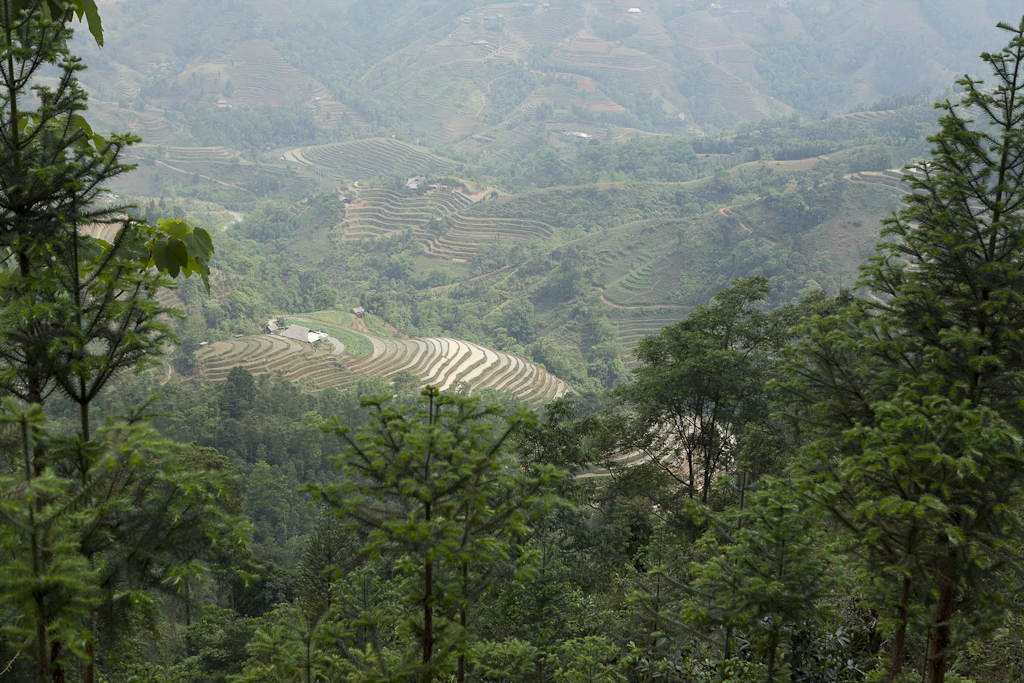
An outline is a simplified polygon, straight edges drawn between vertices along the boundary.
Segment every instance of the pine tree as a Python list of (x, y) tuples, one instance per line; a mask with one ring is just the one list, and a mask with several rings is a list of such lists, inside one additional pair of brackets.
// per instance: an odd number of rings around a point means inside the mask
[(369, 538), (361, 551), (376, 557), (394, 552), (407, 579), (402, 586), (410, 609), (404, 629), (418, 636), (418, 664), (398, 675), (428, 681), (443, 673), (453, 673), (462, 681), (467, 643), (469, 607), (483, 585), (470, 579), (475, 566), (507, 559), (511, 537), (527, 533), (526, 522), (550, 509), (553, 497), (541, 491), (541, 485), (561, 477), (551, 466), (537, 465), (530, 476), (507, 459), (510, 436), (525, 422), (534, 418), (528, 411), (513, 416), (505, 430), (495, 434), (495, 422), (504, 421), (501, 407), (483, 405), (478, 398), (444, 394), (429, 386), (422, 393), (418, 406), (393, 405), (390, 396), (364, 397), (360, 403), (371, 412), (371, 424), (353, 434), (335, 424), (335, 430), (348, 448), (335, 462), (346, 476), (341, 483), (312, 488), (314, 495), (338, 511), (351, 528), (367, 530)]
[[(87, 107), (87, 97), (77, 79), (84, 65), (66, 49), (73, 32), (66, 26), (75, 15), (88, 17), (91, 31), (102, 44), (102, 32), (93, 0), (6, 0), (0, 4), (0, 250), (7, 252), (0, 273), (0, 387), (31, 403), (41, 403), (58, 389), (81, 406), (81, 426), (86, 442), (91, 434), (88, 407), (114, 374), (154, 361), (172, 336), (159, 315), (173, 312), (155, 301), (156, 290), (172, 285), (165, 277), (198, 274), (207, 282), (213, 245), (208, 233), (180, 221), (161, 221), (154, 225), (119, 217), (132, 207), (97, 201), (106, 182), (135, 168), (119, 160), (124, 149), (140, 140), (132, 134), (112, 134), (109, 139), (95, 133), (81, 114)], [(90, 224), (119, 223), (120, 229), (110, 243), (89, 236)], [(53, 87), (37, 84), (41, 68), (55, 68), (60, 75)]]
[(1022, 379), (1024, 375), (1024, 19), (1019, 26), (998, 25), (1012, 36), (1006, 49), (981, 56), (995, 76), (994, 88), (968, 76), (957, 82), (965, 89), (961, 100), (939, 105), (944, 112), (929, 159), (910, 167), (908, 207), (886, 221), (876, 255), (863, 270), (861, 284), (873, 290), (873, 299), (856, 303), (837, 316), (809, 320), (802, 341), (792, 348), (791, 379), (786, 386), (796, 405), (803, 405), (819, 434), (797, 463), (807, 492), (830, 509), (855, 540), (875, 606), (888, 615), (893, 635), (888, 680), (900, 678), (907, 652), (908, 632), (917, 623), (927, 632), (927, 683), (942, 683), (958, 640), (997, 625), (1005, 580), (1024, 565), (1013, 539), (1022, 529), (1014, 510), (1024, 485)]

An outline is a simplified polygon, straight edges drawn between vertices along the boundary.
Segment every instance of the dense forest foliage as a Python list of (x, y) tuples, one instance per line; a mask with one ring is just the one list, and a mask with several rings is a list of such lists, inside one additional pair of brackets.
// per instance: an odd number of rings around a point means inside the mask
[[(344, 198), (333, 179), (272, 165), (265, 148), (362, 140), (364, 129), (351, 119), (327, 128), (307, 107), (202, 107), (203, 80), (170, 94), (154, 80), (137, 97), (180, 99), (166, 117), (192, 131), (199, 145), (242, 151), (214, 164), (178, 162), (126, 135), (98, 136), (89, 125), (69, 25), (104, 43), (97, 5), (90, 0), (30, 0), (4, 4), (0, 82), (0, 559), (0, 677), (42, 683), (285, 683), (399, 681), (615, 682), (636, 681), (1016, 681), (1020, 675), (1024, 415), (1021, 408), (1024, 234), (1024, 23), (1000, 26), (1010, 44), (982, 58), (991, 82), (964, 77), (939, 100), (886, 85), (887, 98), (842, 117), (825, 111), (845, 87), (833, 74), (859, 68), (825, 53), (831, 13), (792, 3), (812, 41), (788, 42), (769, 24), (762, 49), (766, 91), (823, 115), (766, 118), (715, 136), (640, 135), (615, 143), (610, 127), (682, 128), (636, 81), (563, 64), (553, 48), (532, 47), (530, 65), (590, 79), (626, 111), (574, 116), (609, 128), (609, 135), (551, 139), (543, 127), (562, 114), (538, 108), (529, 125), (539, 132), (504, 157), (437, 148), (458, 175), (430, 178), (458, 188), (458, 210), (436, 208), (427, 189), (382, 173), (357, 185), (424, 223), (356, 238), (339, 228), (367, 207)], [(572, 393), (542, 406), (459, 381), (443, 392), (406, 370), (336, 389), (235, 365), (221, 382), (204, 381), (199, 345), (259, 334), (272, 318), (318, 310), (339, 316), (356, 304), (374, 337), (443, 335), (473, 341), (531, 360), (571, 384)], [(317, 21), (279, 29), (288, 53), (375, 126), (415, 123), (415, 116), (359, 98), (400, 82), (402, 68), (387, 59), (466, 13), (467, 2), (395, 2), (337, 8), (345, 33), (311, 42)], [(471, 74), (488, 93), (479, 115), (499, 125), (527, 100), (537, 80), (515, 60)], [(439, 238), (487, 222), (525, 228), (533, 238), (480, 242), (466, 259), (428, 259)], [(130, 206), (103, 188), (141, 173), (167, 196)], [(659, 307), (676, 317), (626, 350), (619, 325)], [(592, 28), (604, 41), (639, 41), (636, 25), (597, 17)], [(885, 215), (880, 240), (862, 253), (851, 235), (866, 215)], [(893, 38), (881, 57), (914, 70), (914, 51)], [(637, 281), (662, 294), (636, 303), (610, 300)], [(173, 46), (186, 59), (209, 48), (198, 39)], [(230, 1), (212, 3), (209, 17), (232, 16)], [(252, 21), (217, 30), (272, 31)], [(913, 163), (902, 181), (879, 172)], [(935, 31), (948, 36), (957, 26), (937, 17)], [(523, 4), (508, 19), (531, 19), (534, 9)], [(245, 215), (225, 228), (225, 208)]]

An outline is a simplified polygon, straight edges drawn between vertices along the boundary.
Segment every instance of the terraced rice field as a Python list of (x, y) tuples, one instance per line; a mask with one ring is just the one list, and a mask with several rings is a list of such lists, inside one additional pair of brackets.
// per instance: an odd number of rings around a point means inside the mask
[(85, 233), (97, 239), (110, 242), (121, 228), (121, 224), (98, 224), (94, 223), (89, 225), (85, 228)]
[(486, 61), (483, 57), (478, 59), (457, 59), (449, 63), (448, 67), (457, 75), (464, 78), (471, 78), (475, 72), (482, 72), (486, 67)]
[(660, 309), (652, 315), (641, 318), (625, 317), (610, 317), (610, 321), (617, 327), (619, 334), (619, 341), (623, 349), (623, 363), (628, 369), (637, 366), (637, 360), (631, 355), (643, 337), (659, 334), (664, 327), (676, 324), (687, 317), (689, 310), (681, 307), (677, 309)]
[(713, 64), (708, 64), (705, 68), (712, 71), (711, 78), (718, 83), (717, 94), (723, 108), (741, 120), (757, 122), (767, 118), (766, 114), (758, 108), (756, 98), (751, 86), (745, 82)]
[[(688, 471), (684, 456), (675, 448), (677, 437), (666, 429), (662, 434), (655, 438), (647, 448), (619, 453), (611, 457), (607, 462), (612, 467), (630, 467), (647, 463), (658, 462), (662, 466), (672, 469), (679, 476), (685, 476)], [(607, 467), (598, 466), (577, 475), (577, 479), (597, 478), (610, 476), (611, 472)]]
[(116, 104), (92, 99), (89, 104), (92, 124), (94, 129), (124, 131), (131, 131), (142, 137), (143, 143), (155, 145), (180, 144), (175, 128), (171, 124), (160, 112), (150, 109), (143, 112), (121, 108)]
[(481, 217), (456, 214), (447, 218), (452, 227), (445, 235), (432, 239), (425, 245), (428, 253), (446, 258), (467, 260), (473, 257), (481, 245), (504, 240), (524, 241), (545, 240), (553, 236), (554, 232), (550, 225), (536, 220), (499, 217)]
[(583, 7), (575, 5), (567, 6), (563, 5), (545, 10), (539, 10), (525, 16), (515, 18), (507, 21), (509, 29), (523, 37), (528, 43), (557, 43), (567, 36), (584, 28), (585, 24), (585, 11)]
[[(467, 260), (475, 256), (480, 245), (503, 240), (533, 241), (551, 239), (555, 230), (547, 223), (533, 219), (475, 215), (470, 201), (463, 193), (442, 190), (429, 192), (422, 197), (384, 188), (359, 188), (353, 202), (348, 208), (343, 228), (347, 239), (384, 236), (393, 232), (411, 229), (428, 254), (447, 259)], [(431, 221), (444, 217), (450, 227), (443, 236), (431, 230)]]
[(330, 386), (342, 388), (352, 385), (361, 377), (379, 375), (387, 379), (404, 370), (419, 376), (422, 386), (432, 384), (444, 390), (452, 388), (457, 382), (465, 382), (474, 390), (486, 388), (509, 392), (526, 402), (543, 403), (565, 394), (569, 388), (564, 382), (537, 366), (518, 357), (464, 341), (449, 338), (389, 339), (365, 335), (373, 345), (373, 353), (361, 359), (344, 356), (345, 365), (328, 353), (312, 353), (310, 345), (273, 335), (262, 335), (214, 343), (197, 351), (202, 377), (216, 382), (225, 378), (232, 367), (240, 365), (254, 374), (281, 371), (292, 381), (309, 383), (312, 390), (321, 390)]
[(598, 38), (584, 37), (575, 37), (563, 44), (563, 49), (569, 52), (583, 52), (606, 53), (611, 50), (611, 44), (607, 41)]
[(228, 161), (231, 156), (231, 152), (224, 147), (216, 146), (214, 147), (171, 147), (167, 148), (167, 154), (170, 158), (175, 159), (189, 161)]
[(571, 52), (564, 50), (558, 50), (555, 55), (576, 67), (616, 76), (626, 76), (635, 84), (645, 88), (657, 88), (662, 86), (661, 72), (668, 67), (645, 55), (625, 54), (618, 52), (603, 54), (584, 52)]
[[(291, 66), (273, 47), (269, 40), (253, 40), (242, 43), (230, 54), (200, 67), (204, 73), (212, 74), (216, 73), (229, 74), (235, 91), (229, 99), (233, 105), (257, 106), (267, 104), (279, 106), (311, 100), (315, 97), (329, 98), (330, 94), (322, 84)], [(180, 78), (186, 79), (190, 74), (186, 71)]]
[(338, 101), (334, 101), (332, 93), (321, 83), (290, 65), (268, 40), (252, 40), (239, 43), (231, 53), (183, 72), (178, 78), (179, 83), (186, 84), (194, 77), (201, 77), (208, 95), (224, 90), (229, 79), (234, 89), (231, 95), (225, 97), (232, 106), (289, 106), (304, 105), (317, 107), (314, 114), (322, 124), (329, 126), (335, 125), (343, 120), (343, 115), (348, 114), (357, 125), (366, 126), (364, 118)]
[(633, 36), (637, 39), (650, 41), (661, 46), (669, 46), (672, 42), (659, 22), (649, 12), (638, 16), (630, 16), (627, 19), (638, 26), (640, 30)]
[(608, 296), (617, 302), (628, 302), (637, 297), (650, 292), (654, 287), (657, 281), (657, 275), (651, 265), (646, 263), (640, 263), (631, 268), (627, 274), (608, 287)]
[(463, 59), (481, 58), (490, 53), (488, 49), (469, 45), (433, 45), (425, 50), (419, 61), (423, 67), (447, 64)]
[(174, 140), (174, 132), (166, 118), (162, 116), (150, 114), (139, 115), (138, 122), (129, 127), (142, 138), (144, 142), (152, 144), (165, 144)]
[(330, 353), (312, 353), (310, 345), (275, 335), (262, 335), (257, 337), (245, 337), (212, 344), (196, 352), (202, 376), (206, 380), (219, 381), (225, 379), (232, 367), (241, 365), (255, 375), (271, 372), (282, 372), (293, 382), (311, 381), (313, 390), (321, 390), (330, 386), (346, 386), (359, 379)]
[(907, 184), (902, 181), (903, 171), (889, 170), (881, 172), (858, 172), (847, 177), (850, 181), (884, 186), (897, 190), (902, 194), (907, 194), (912, 191)]
[(456, 166), (456, 162), (430, 154), (427, 149), (388, 138), (371, 138), (361, 140), (310, 147), (293, 150), (284, 155), (288, 158), (302, 164), (319, 166), (329, 171), (341, 182), (381, 176), (391, 176), (397, 174), (436, 173), (448, 171)]
[(133, 99), (139, 94), (142, 75), (129, 67), (123, 65), (112, 63), (110, 67), (87, 72), (86, 82), (98, 83), (104, 87), (114, 99)]
[(380, 236), (402, 230), (411, 229), (421, 232), (423, 227), (440, 214), (450, 214), (468, 205), (471, 201), (461, 193), (448, 191), (434, 191), (422, 196), (408, 194), (385, 188), (368, 188), (359, 190), (356, 199), (348, 208), (343, 226), (347, 238), (356, 239), (367, 236)]
[(326, 127), (334, 127), (346, 120), (346, 116), (355, 125), (365, 130), (369, 130), (370, 127), (362, 114), (337, 101), (323, 99), (318, 103), (318, 107), (314, 116), (320, 124)]
[(866, 123), (883, 120), (896, 114), (895, 110), (885, 110), (881, 111), (876, 111), (856, 112), (838, 117), (836, 118), (845, 118), (854, 120), (861, 123)]

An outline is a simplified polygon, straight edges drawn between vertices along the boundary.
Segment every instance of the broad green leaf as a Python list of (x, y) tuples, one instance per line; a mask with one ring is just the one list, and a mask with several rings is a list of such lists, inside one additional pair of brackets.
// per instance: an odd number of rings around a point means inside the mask
[(189, 259), (187, 250), (182, 240), (175, 238), (171, 238), (167, 244), (167, 251), (169, 262), (172, 264), (173, 272), (170, 273), (171, 277), (176, 277), (182, 268), (187, 268)]
[(160, 239), (151, 242), (151, 250), (153, 263), (159, 272), (170, 274), (172, 278), (177, 276), (178, 272), (177, 266), (172, 266), (169, 255), (167, 241)]
[(84, 117), (75, 114), (70, 117), (69, 123), (69, 127), (75, 130), (83, 132), (87, 136), (91, 137), (93, 135), (93, 131), (90, 125)]
[(78, 10), (78, 18), (81, 20), (84, 15), (90, 31), (99, 46), (103, 46), (104, 42), (102, 24), (97, 5), (95, 0), (74, 0)]
[(206, 229), (198, 227), (194, 229), (193, 234), (203, 250), (208, 255), (212, 255), (215, 251), (212, 237)]
[(188, 223), (182, 220), (172, 219), (160, 219), (157, 223), (161, 230), (170, 237), (181, 240), (189, 233), (190, 227)]
[(212, 249), (208, 248), (208, 243), (203, 240), (193, 232), (184, 237), (183, 241), (188, 251), (190, 258), (200, 263), (207, 263), (209, 259)]

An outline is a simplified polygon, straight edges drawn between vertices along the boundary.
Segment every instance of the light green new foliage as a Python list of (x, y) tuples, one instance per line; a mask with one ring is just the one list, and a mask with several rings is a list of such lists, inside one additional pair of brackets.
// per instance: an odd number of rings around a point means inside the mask
[(470, 657), (474, 664), (474, 673), (478, 676), (495, 683), (512, 683), (522, 680), (528, 680), (532, 671), (536, 668), (537, 648), (529, 643), (515, 638), (509, 638), (499, 642), (484, 641), (475, 643), (469, 650)]
[(549, 664), (553, 672), (553, 680), (562, 683), (625, 683), (624, 662), (619, 660), (619, 647), (606, 638), (598, 636), (585, 636), (587, 637), (568, 640), (563, 643), (557, 652), (549, 657)]
[(232, 679), (237, 683), (330, 683), (346, 679), (351, 670), (336, 647), (331, 646), (339, 635), (337, 625), (334, 621), (336, 615), (330, 612), (313, 619), (302, 607), (292, 606), (278, 609), (273, 616), (276, 624), (266, 629), (257, 630), (247, 649), (253, 660), (242, 675)]

